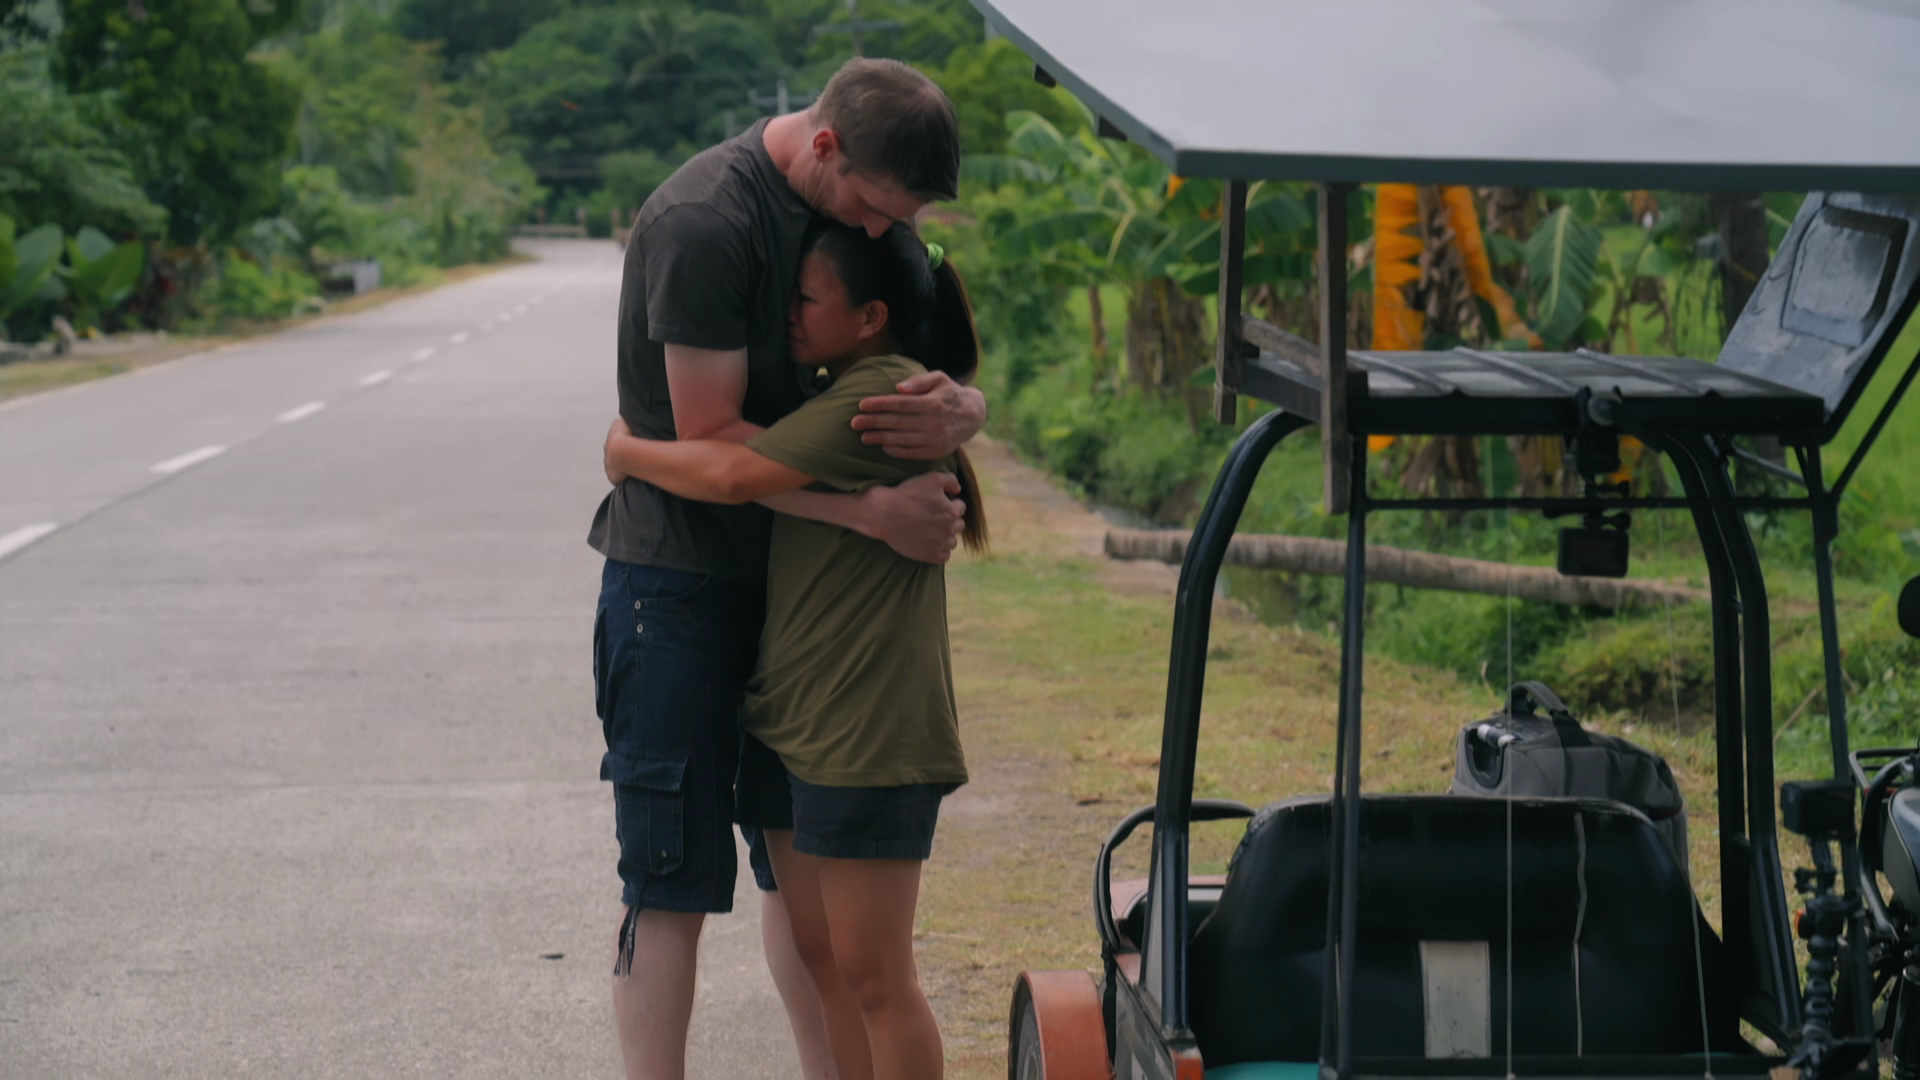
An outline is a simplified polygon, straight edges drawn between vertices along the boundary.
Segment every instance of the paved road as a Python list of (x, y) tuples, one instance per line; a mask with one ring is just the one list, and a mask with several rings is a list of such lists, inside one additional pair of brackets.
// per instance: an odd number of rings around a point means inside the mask
[[(618, 253), (607, 243), (530, 244), (542, 260), (371, 311), (118, 379), (0, 407), (0, 1077), (611, 1077), (618, 1073), (607, 988), (618, 911), (609, 794), (596, 778), (600, 741), (590, 683), (591, 616), (599, 567), (583, 536), (602, 489), (597, 452), (611, 408)], [(792, 1076), (790, 1041), (762, 961), (750, 887), (735, 914), (710, 923), (692, 1059), (694, 1077)]]

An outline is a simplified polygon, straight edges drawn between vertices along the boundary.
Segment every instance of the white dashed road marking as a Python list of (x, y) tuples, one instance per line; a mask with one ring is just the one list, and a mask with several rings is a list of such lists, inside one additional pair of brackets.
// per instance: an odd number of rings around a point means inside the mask
[(151, 467), (150, 471), (156, 474), (165, 475), (173, 474), (218, 456), (226, 452), (227, 447), (215, 445), (203, 447), (156, 464)]
[(372, 387), (386, 381), (392, 377), (392, 370), (382, 369), (362, 377), (359, 381), (359, 385), (363, 387)]
[(59, 525), (52, 523), (41, 523), (22, 527), (0, 536), (0, 560), (21, 550), (55, 531)]
[(276, 418), (278, 422), (284, 424), (297, 422), (313, 415), (326, 407), (326, 403), (322, 401), (314, 401), (296, 407), (280, 414)]
[(411, 359), (415, 362), (423, 362), (432, 358), (437, 352), (437, 347), (427, 347), (416, 351), (412, 355)]
[(460, 345), (469, 339), (469, 333), (462, 331), (453, 335), (449, 340), (450, 344), (455, 345)]

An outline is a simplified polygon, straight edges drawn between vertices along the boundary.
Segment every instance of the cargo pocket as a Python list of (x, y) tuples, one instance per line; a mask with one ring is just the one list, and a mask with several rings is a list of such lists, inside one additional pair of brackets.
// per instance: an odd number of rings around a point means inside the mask
[(621, 828), (632, 827), (634, 835), (622, 838), (623, 857), (632, 858), (634, 847), (641, 847), (647, 872), (658, 876), (671, 873), (683, 864), (685, 824), (683, 782), (686, 758), (665, 759), (638, 759), (609, 752), (603, 757), (601, 779), (613, 782), (622, 803), (631, 800), (639, 814), (622, 814)]

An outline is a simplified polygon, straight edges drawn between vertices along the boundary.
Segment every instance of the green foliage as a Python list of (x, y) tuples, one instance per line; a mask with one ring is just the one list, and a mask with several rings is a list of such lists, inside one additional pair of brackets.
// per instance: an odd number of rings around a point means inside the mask
[(230, 252), (220, 265), (218, 274), (201, 298), (207, 312), (216, 322), (228, 319), (268, 320), (287, 317), (320, 292), (317, 281), (285, 261), (265, 268), (235, 252)]
[(298, 100), (298, 87), (250, 56), (257, 44), (288, 26), (297, 14), (299, 0), (175, 0), (145, 8), (139, 18), (121, 0), (67, 0), (59, 50), (63, 78), (75, 92), (110, 94), (115, 121), (110, 128), (114, 140), (125, 148), (147, 196), (169, 209), (168, 238), (179, 244), (228, 239), (249, 221), (271, 210), (279, 192), (278, 174), (288, 146)]
[(45, 224), (16, 237), (16, 225), (11, 218), (0, 214), (0, 330), (12, 315), (32, 303), (58, 301), (63, 293), (55, 273), (63, 246), (63, 235), (58, 225)]
[(600, 159), (600, 170), (608, 205), (618, 209), (637, 211), (677, 167), (676, 162), (649, 150), (637, 150), (612, 154)]
[[(983, 174), (975, 163), (991, 160), (1016, 163), (1013, 168), (1028, 166), (1037, 172), (1039, 165), (1001, 155), (1007, 138), (1006, 116), (1019, 110), (1039, 116), (1061, 131), (1071, 133), (1083, 124), (1082, 112), (1065, 90), (1044, 88), (1032, 80), (1032, 61), (1004, 37), (982, 42), (975, 38), (955, 47), (942, 66), (925, 71), (947, 94), (955, 107), (962, 153), (963, 178), (995, 187), (1016, 178), (998, 178)], [(1042, 179), (1032, 171), (1016, 179), (1032, 182)]]
[(19, 221), (96, 222), (116, 231), (155, 232), (165, 227), (167, 212), (147, 197), (136, 181), (126, 156), (102, 128), (109, 114), (100, 95), (72, 95), (53, 81), (46, 46), (32, 44), (0, 49), (0, 211)]
[(1180, 521), (1196, 508), (1231, 433), (1217, 428), (1212, 438), (1192, 436), (1179, 403), (1134, 393), (1087, 393), (1081, 389), (1092, 376), (1084, 359), (1055, 364), (1034, 372), (1004, 406), (1011, 419), (1007, 434), (1024, 454), (1101, 503), (1136, 514), (1171, 521)]
[(96, 325), (101, 317), (124, 302), (131, 293), (145, 265), (145, 245), (135, 240), (116, 245), (100, 231), (88, 225), (68, 242), (68, 266), (61, 271), (76, 314), (75, 323), (81, 330)]
[(768, 92), (786, 71), (763, 25), (724, 10), (664, 0), (642, 6), (593, 6), (565, 12), (531, 27), (509, 46), (477, 59), (462, 86), (504, 126), (503, 143), (557, 176), (577, 175), (605, 155), (642, 148), (684, 159), (683, 148), (719, 140), (727, 110), (735, 110), (740, 128), (755, 115), (745, 101), (749, 91)]
[(443, 267), (493, 259), (506, 254), (512, 223), (538, 197), (539, 187), (533, 173), (517, 155), (498, 153), (486, 135), (483, 112), (476, 107), (436, 111), (432, 124), (421, 133), (421, 144), (408, 158), (415, 177), (415, 189), (405, 202), (408, 213), (423, 226), (431, 261)]
[(1551, 349), (1560, 349), (1582, 329), (1594, 296), (1602, 239), (1600, 232), (1576, 216), (1570, 205), (1562, 205), (1540, 222), (1527, 242), (1527, 261), (1533, 306), (1532, 326)]
[(304, 89), (295, 131), (296, 165), (332, 168), (344, 188), (365, 197), (388, 197), (407, 193), (413, 184), (405, 157), (418, 144), (417, 129), (436, 103), (430, 91), (437, 84), (443, 65), (433, 46), (412, 43), (392, 33), (365, 11), (356, 9), (336, 24), (297, 40), (276, 63)]
[(1664, 614), (1595, 619), (1577, 634), (1566, 635), (1542, 652), (1539, 671), (1553, 673), (1549, 680), (1568, 701), (1580, 701), (1587, 711), (1629, 711), (1650, 720), (1671, 719), (1676, 705), (1682, 717), (1713, 714), (1713, 661), (1710, 613), (1704, 604), (1685, 604), (1673, 610), (1671, 630)]
[(441, 43), (447, 61), (463, 71), (486, 53), (510, 47), (522, 35), (542, 21), (562, 14), (571, 6), (568, 0), (398, 0), (392, 11), (393, 26), (398, 33), (415, 41)]

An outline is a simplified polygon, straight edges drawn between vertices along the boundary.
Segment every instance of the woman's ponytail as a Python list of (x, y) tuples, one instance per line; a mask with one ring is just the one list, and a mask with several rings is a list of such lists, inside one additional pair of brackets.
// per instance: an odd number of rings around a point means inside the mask
[(965, 382), (973, 377), (979, 366), (980, 344), (968, 297), (963, 283), (953, 264), (943, 257), (932, 270), (933, 296), (924, 333), (923, 355), (913, 357), (931, 370), (940, 370), (958, 382)]
[[(922, 355), (915, 357), (927, 368), (944, 372), (957, 382), (967, 383), (978, 370), (980, 345), (970, 305), (963, 282), (953, 264), (943, 257), (933, 269), (934, 297), (927, 321), (927, 333)], [(979, 483), (964, 448), (955, 452), (956, 476), (961, 488), (960, 496), (966, 507), (962, 542), (970, 551), (983, 552), (988, 545), (988, 530)]]

